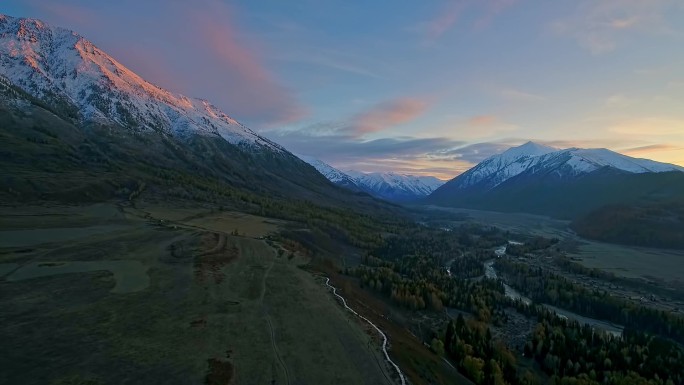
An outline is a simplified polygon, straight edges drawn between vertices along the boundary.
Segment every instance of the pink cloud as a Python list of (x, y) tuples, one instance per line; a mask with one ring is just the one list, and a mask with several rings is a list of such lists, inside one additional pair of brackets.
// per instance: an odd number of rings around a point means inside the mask
[(498, 121), (497, 117), (496, 117), (492, 115), (481, 115), (477, 116), (474, 116), (469, 119), (468, 120), (468, 124), (475, 126), (489, 126), (497, 122)]
[[(302, 118), (305, 114), (305, 109), (298, 105), (288, 90), (277, 82), (273, 75), (262, 65), (254, 50), (239, 41), (240, 37), (238, 31), (223, 19), (217, 18), (214, 14), (206, 12), (195, 12), (193, 18), (201, 39), (206, 46), (202, 48), (209, 56), (216, 60), (228, 71), (233, 71), (240, 76), (239, 98), (246, 102), (240, 103), (241, 112), (250, 116), (263, 114), (265, 110), (279, 112), (276, 121), (270, 123), (288, 123)], [(236, 85), (223, 83), (228, 88)]]
[(401, 98), (379, 104), (369, 110), (362, 113), (353, 118), (353, 125), (352, 127), (353, 133), (359, 136), (369, 133), (381, 131), (393, 126), (405, 123), (413, 120), (424, 113), (428, 106), (426, 102), (421, 100), (410, 98)]

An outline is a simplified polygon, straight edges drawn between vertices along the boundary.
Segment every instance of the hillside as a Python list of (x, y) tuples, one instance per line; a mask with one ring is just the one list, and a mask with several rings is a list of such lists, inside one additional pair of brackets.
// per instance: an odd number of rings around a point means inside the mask
[(327, 207), (385, 211), (389, 208), (367, 196), (356, 195), (331, 183), (314, 169), (279, 145), (251, 131), (206, 101), (172, 93), (147, 82), (76, 33), (32, 19), (21, 19), (0, 15), (0, 113), (1, 163), (3, 171), (0, 194), (6, 202), (48, 200), (75, 202), (126, 199), (134, 192), (159, 198), (189, 200), (275, 213), (296, 210), (295, 206), (306, 207), (308, 202)]
[(630, 205), (625, 204), (604, 206), (577, 219), (571, 224), (571, 228), (583, 237), (607, 242), (641, 246), (684, 249), (684, 200), (679, 202), (647, 203), (637, 203)]

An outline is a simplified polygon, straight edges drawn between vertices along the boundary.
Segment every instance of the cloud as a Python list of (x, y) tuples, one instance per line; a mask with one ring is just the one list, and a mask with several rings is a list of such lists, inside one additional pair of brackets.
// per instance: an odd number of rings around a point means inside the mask
[(189, 2), (153, 0), (143, 2), (124, 0), (115, 3), (75, 0), (58, 5), (50, 2), (29, 2), (38, 16), (53, 24), (76, 30), (144, 78), (162, 87), (194, 97), (208, 99), (232, 116), (256, 128), (296, 121), (306, 115), (306, 108), (301, 105), (292, 91), (283, 85), (265, 64), (262, 51), (267, 50), (261, 42), (247, 36), (239, 25), (235, 9), (223, 2), (212, 0)]
[(615, 94), (610, 96), (604, 101), (604, 105), (610, 108), (627, 107), (635, 104), (638, 101), (623, 94)]
[(633, 16), (635, 17), (631, 17), (622, 19), (616, 19), (609, 22), (609, 26), (612, 28), (617, 29), (621, 29), (630, 28), (636, 25), (639, 21), (639, 17)]
[(672, 138), (678, 138), (680, 142), (684, 136), (684, 120), (670, 118), (650, 117), (645, 118), (627, 119), (612, 124), (607, 128), (611, 132), (620, 135), (631, 136), (639, 138), (647, 137), (660, 136)]
[(415, 119), (421, 115), (426, 111), (428, 104), (424, 101), (412, 98), (400, 98), (378, 104), (370, 109), (359, 114), (352, 118), (352, 123), (348, 130), (356, 136), (362, 136), (365, 134), (382, 131), (393, 126), (409, 122)]
[(443, 159), (462, 160), (470, 164), (477, 164), (491, 156), (502, 152), (514, 146), (512, 144), (505, 142), (485, 142), (481, 143), (477, 143), (441, 151), (437, 151), (429, 155), (434, 159)]
[(443, 122), (439, 123), (435, 132), (448, 132), (450, 136), (454, 136), (467, 141), (481, 141), (498, 136), (504, 133), (508, 133), (516, 131), (520, 128), (517, 125), (504, 121), (497, 115), (490, 113), (465, 117), (458, 116), (454, 117), (450, 117)]
[(684, 166), (684, 147), (680, 145), (662, 144), (654, 144), (624, 149), (619, 152), (630, 156), (651, 159)]
[(488, 126), (493, 124), (497, 122), (497, 117), (492, 115), (477, 115), (479, 116), (474, 116), (468, 119), (467, 122), (469, 125), (476, 126)]
[(269, 138), (283, 145), (294, 153), (315, 157), (341, 169), (354, 169), (360, 171), (385, 171), (410, 172), (417, 175), (435, 175), (436, 167), (441, 168), (438, 177), (449, 178), (473, 165), (461, 159), (438, 159), (430, 154), (465, 145), (465, 142), (443, 137), (420, 138), (412, 137), (399, 137), (365, 140), (352, 133), (339, 128), (345, 126), (338, 123), (328, 122), (315, 124), (296, 131), (272, 131), (268, 133)]
[(541, 101), (545, 100), (545, 97), (535, 94), (511, 88), (505, 88), (500, 90), (499, 90), (498, 94), (505, 99), (515, 101), (534, 102)]
[(640, 154), (645, 152), (660, 151), (679, 151), (684, 150), (684, 147), (667, 144), (655, 144), (653, 145), (649, 145), (630, 148), (621, 150), (622, 153), (627, 154)]
[(476, 16), (475, 20), (472, 24), (473, 29), (481, 29), (490, 25), (497, 16), (507, 9), (513, 6), (519, 0), (494, 0), (480, 1), (458, 0), (448, 0), (440, 9), (434, 18), (418, 24), (414, 29), (418, 30), (424, 35), (428, 42), (433, 42), (440, 39), (444, 35), (455, 27), (459, 22), (464, 14), (472, 11)]
[[(274, 59), (299, 65), (310, 65), (332, 69), (350, 74), (378, 79), (383, 77), (369, 67), (372, 67), (366, 63), (369, 59), (375, 59), (377, 58), (362, 57), (354, 55), (349, 52), (329, 49), (321, 49), (321, 47), (315, 46), (300, 50), (292, 49), (285, 52), (273, 56)], [(373, 67), (380, 67), (377, 63), (373, 63)]]
[(678, 5), (676, 0), (604, 0), (600, 1), (588, 0), (579, 1), (574, 13), (553, 22), (550, 27), (556, 34), (574, 39), (582, 47), (595, 54), (602, 54), (616, 49), (625, 37), (630, 34), (664, 34), (671, 33), (672, 29), (665, 16), (671, 10), (677, 11)]
[(438, 39), (453, 27), (459, 19), (466, 6), (466, 3), (461, 1), (451, 1), (440, 11), (439, 15), (425, 24), (425, 32), (428, 38), (433, 41)]

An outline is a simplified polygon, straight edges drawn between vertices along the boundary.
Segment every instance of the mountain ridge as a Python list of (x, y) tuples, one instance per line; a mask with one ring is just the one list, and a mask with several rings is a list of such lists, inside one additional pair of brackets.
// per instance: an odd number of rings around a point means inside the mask
[[(684, 168), (678, 166), (645, 159), (632, 158), (606, 149), (558, 149), (529, 142), (521, 146), (512, 148), (501, 154), (491, 156), (469, 170), (444, 184), (425, 199), (424, 203), (479, 209), (503, 211), (519, 211), (570, 218), (583, 214), (604, 204), (624, 203), (660, 195), (669, 196), (673, 193), (667, 190), (667, 183), (660, 182), (684, 177)], [(628, 185), (633, 191), (622, 191)], [(671, 177), (665, 174), (674, 173)]]
[(445, 182), (433, 176), (420, 176), (390, 172), (382, 173), (378, 172), (372, 173), (368, 173), (352, 170), (342, 171), (316, 158), (302, 155), (298, 155), (301, 159), (315, 167), (319, 172), (332, 182), (343, 187), (356, 191), (362, 191), (379, 198), (395, 202), (406, 202), (423, 198), (431, 193)]
[(274, 151), (285, 151), (283, 147), (257, 134), (241, 124), (204, 99), (191, 98), (173, 93), (146, 81), (76, 32), (59, 27), (54, 27), (36, 19), (22, 19), (0, 14), (0, 51), (6, 53), (0, 61), (0, 73), (14, 84), (40, 99), (59, 104), (66, 103), (77, 106), (81, 120), (118, 124), (131, 130), (155, 130), (180, 137), (195, 134), (210, 136), (219, 136), (231, 143), (256, 148), (266, 147)]
[(0, 136), (3, 142), (0, 166), (5, 171), (0, 179), (0, 195), (7, 201), (34, 201), (47, 200), (81, 202), (128, 199), (132, 191), (141, 191), (155, 198), (189, 200), (238, 208), (258, 213), (302, 219), (303, 211), (314, 207), (351, 212), (360, 211), (380, 213), (394, 210), (391, 206), (363, 195), (354, 194), (331, 183), (311, 166), (277, 144), (256, 134), (205, 100), (188, 98), (149, 83), (75, 32), (50, 25), (35, 19), (24, 19), (0, 15)]

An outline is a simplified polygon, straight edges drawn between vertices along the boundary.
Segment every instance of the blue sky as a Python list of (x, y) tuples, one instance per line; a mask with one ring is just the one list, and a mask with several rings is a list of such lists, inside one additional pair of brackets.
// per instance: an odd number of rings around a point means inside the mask
[(229, 114), (296, 153), (314, 156), (340, 168), (367, 171), (397, 171), (451, 178), (489, 155), (531, 139), (560, 147), (605, 147), (631, 155), (684, 165), (684, 3), (677, 0), (569, 0), (547, 1), (518, 0), (386, 1), (358, 2), (329, 0), (277, 1), (140, 1), (94, 2), (82, 0), (5, 0), (0, 11), (15, 16), (35, 17), (79, 32), (146, 79), (171, 90), (211, 100)]

